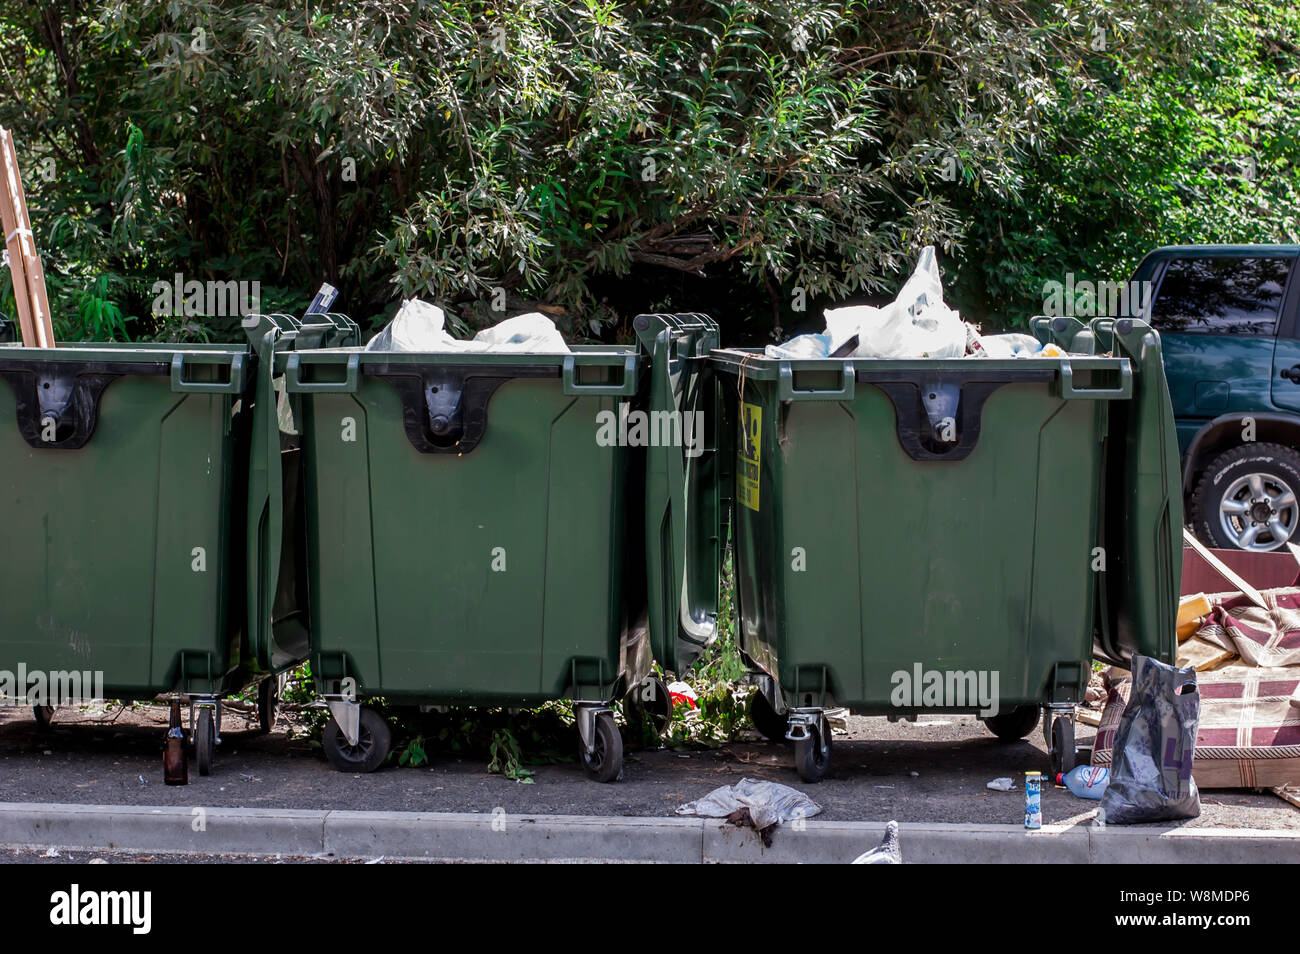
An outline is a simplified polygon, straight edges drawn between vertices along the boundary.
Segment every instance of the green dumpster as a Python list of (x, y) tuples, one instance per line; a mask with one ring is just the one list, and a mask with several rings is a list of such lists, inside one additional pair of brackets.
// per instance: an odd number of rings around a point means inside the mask
[[(712, 322), (693, 316), (640, 316), (633, 346), (577, 346), (571, 354), (403, 353), (334, 346), (268, 320), (250, 334), (262, 360), (258, 394), (284, 393), (279, 431), (254, 438), (254, 486), (286, 489), (268, 512), (272, 524), (296, 508), (308, 615), (302, 619), (317, 689), (332, 710), (324, 737), (325, 754), (339, 771), (374, 771), (392, 744), (388, 726), (364, 701), (380, 697), (396, 705), (476, 704), (520, 708), (560, 698), (574, 699), (582, 765), (592, 779), (612, 781), (621, 771), (622, 743), (610, 706), (625, 697), (658, 720), (666, 720), (671, 703), (661, 681), (649, 677), (654, 653), (672, 669), (710, 639), (718, 587), (693, 583), (683, 597), (688, 547), (717, 558), (725, 510), (714, 493), (709, 526), (685, 509), (685, 487), (708, 481), (716, 460), (716, 400), (704, 403), (698, 378), (711, 373), (707, 354), (718, 342)], [(299, 484), (278, 471), (293, 454), (301, 455)], [(707, 404), (707, 423), (697, 428), (688, 401)]]
[(0, 679), (0, 694), (34, 701), (38, 719), (48, 721), (56, 705), (100, 698), (143, 700), (166, 694), (190, 701), (200, 772), (208, 775), (217, 741), (220, 697), (258, 681), (263, 712), (274, 703), (274, 673), (292, 661), (272, 658), (269, 647), (246, 635), (245, 571), (260, 572), (259, 555), (246, 551), (247, 472), (255, 358), (246, 345), (84, 344), (45, 349), (0, 346), (0, 517), (8, 544), (0, 555), (0, 670), (11, 680)]
[(734, 535), (738, 628), (742, 651), (756, 674), (753, 719), (764, 735), (794, 740), (797, 768), (808, 782), (822, 778), (830, 759), (829, 706), (902, 719), (934, 711), (979, 713), (999, 738), (1018, 739), (1034, 729), (1042, 706), (1054, 771), (1069, 769), (1074, 757), (1072, 714), (1086, 687), (1093, 655), (1122, 663), (1134, 652), (1172, 662), (1182, 517), (1176, 440), (1157, 333), (1139, 320), (1096, 319), (1089, 325), (1063, 318), (1034, 320), (1033, 333), (1072, 352), (1071, 356), (1016, 359), (768, 359), (760, 352), (718, 350), (712, 356), (736, 421)]

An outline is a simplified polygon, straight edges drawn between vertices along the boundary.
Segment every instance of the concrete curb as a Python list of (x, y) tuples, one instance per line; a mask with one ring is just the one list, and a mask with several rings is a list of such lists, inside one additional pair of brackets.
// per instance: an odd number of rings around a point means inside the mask
[[(733, 828), (716, 819), (291, 810), (232, 808), (194, 808), (25, 803), (1, 803), (0, 845), (155, 852), (326, 855), (342, 858), (397, 858), (478, 862), (577, 861), (692, 863), (845, 863), (880, 841), (883, 822), (806, 821), (800, 830), (784, 825), (766, 849), (751, 830)], [(1032, 833), (1014, 825), (902, 824), (899, 838), (908, 863), (1291, 863), (1300, 857), (1300, 831), (1049, 826)]]

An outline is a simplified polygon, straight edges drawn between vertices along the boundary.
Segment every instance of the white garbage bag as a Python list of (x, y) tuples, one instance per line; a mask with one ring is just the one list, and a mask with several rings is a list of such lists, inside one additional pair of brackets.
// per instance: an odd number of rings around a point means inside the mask
[(570, 349), (550, 318), (540, 313), (530, 313), (503, 320), (496, 325), (481, 331), (471, 340), (460, 340), (452, 337), (445, 329), (445, 313), (440, 307), (417, 299), (405, 300), (390, 323), (365, 346), (368, 351), (436, 352), (551, 353), (570, 353)]
[(463, 343), (451, 337), (445, 330), (445, 313), (440, 307), (417, 299), (409, 299), (404, 301), (392, 320), (366, 344), (366, 350), (373, 351), (434, 352), (439, 351), (460, 350)]
[(789, 340), (781, 345), (768, 345), (765, 349), (765, 356), (771, 358), (785, 358), (789, 359), (808, 358), (823, 358), (828, 356), (832, 350), (831, 345), (832, 339), (829, 334), (804, 334)]
[[(866, 358), (962, 357), (966, 352), (971, 331), (959, 314), (944, 304), (941, 277), (933, 246), (926, 246), (920, 254), (916, 268), (892, 303), (883, 307), (857, 305), (826, 309), (824, 313), (826, 328), (824, 335), (803, 335), (778, 346), (768, 346), (765, 353), (772, 358), (819, 357), (834, 354), (856, 336), (857, 345), (851, 356)], [(820, 343), (813, 340), (827, 338), (825, 353), (813, 353)]]
[(900, 358), (915, 357), (950, 358), (964, 356), (967, 340), (967, 327), (958, 314), (944, 303), (941, 278), (933, 246), (926, 246), (922, 251), (915, 269), (893, 302), (883, 307), (855, 306), (825, 310), (825, 319), (833, 341), (838, 337), (847, 340), (855, 326), (859, 339), (855, 357), (878, 358)]
[(488, 352), (569, 353), (570, 349), (552, 320), (546, 315), (534, 312), (506, 319), (494, 326), (483, 330), (476, 334), (474, 341), (483, 344)]
[(675, 812), (680, 815), (692, 815), (704, 817), (724, 817), (741, 808), (747, 808), (755, 830), (761, 830), (775, 824), (801, 818), (808, 818), (821, 812), (821, 807), (802, 792), (778, 783), (745, 778), (732, 785), (718, 788), (702, 798), (679, 807)]
[(991, 358), (1029, 357), (1038, 354), (1042, 349), (1042, 345), (1034, 336), (1018, 333), (981, 336), (976, 338), (972, 346), (972, 353), (984, 355)]

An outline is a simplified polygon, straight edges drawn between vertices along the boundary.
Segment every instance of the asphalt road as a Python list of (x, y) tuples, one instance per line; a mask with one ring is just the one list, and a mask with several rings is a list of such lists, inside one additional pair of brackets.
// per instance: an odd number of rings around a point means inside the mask
[[(665, 816), (686, 802), (746, 776), (781, 782), (807, 791), (824, 808), (821, 819), (836, 820), (1018, 824), (1023, 818), (1022, 772), (1048, 768), (1040, 733), (1013, 746), (1000, 744), (971, 716), (936, 716), (913, 723), (851, 717), (849, 736), (836, 738), (830, 776), (818, 785), (806, 785), (797, 778), (788, 747), (760, 741), (735, 743), (716, 750), (630, 752), (621, 781), (603, 786), (586, 780), (576, 763), (536, 766), (535, 784), (523, 785), (486, 772), (485, 760), (436, 758), (430, 767), (385, 768), (368, 775), (338, 774), (306, 740), (287, 738), (283, 721), (274, 734), (260, 737), (242, 728), (242, 718), (229, 712), (213, 776), (201, 778), (192, 760), (188, 787), (162, 785), (161, 741), (167, 713), (160, 707), (146, 707), (117, 715), (61, 710), (48, 734), (38, 731), (28, 709), (0, 708), (0, 801), (138, 805), (229, 806), (352, 810), (538, 813), (622, 816)], [(1268, 792), (1204, 791), (1202, 815), (1188, 826), (1300, 830), (1300, 811)], [(1065, 789), (1049, 788), (1043, 799), (1044, 821), (1051, 823), (1088, 818), (1097, 803), (1078, 800)], [(1014, 778), (1016, 789), (1008, 793), (989, 791), (985, 783), (999, 775)], [(1079, 743), (1088, 745), (1093, 730), (1079, 726)]]

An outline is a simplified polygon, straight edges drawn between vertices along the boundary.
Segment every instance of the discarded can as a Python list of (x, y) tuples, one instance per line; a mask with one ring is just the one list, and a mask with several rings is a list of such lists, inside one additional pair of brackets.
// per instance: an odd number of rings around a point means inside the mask
[(1025, 772), (1025, 818), (1024, 825), (1026, 829), (1040, 829), (1042, 820), (1041, 807), (1042, 774), (1036, 771)]

